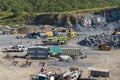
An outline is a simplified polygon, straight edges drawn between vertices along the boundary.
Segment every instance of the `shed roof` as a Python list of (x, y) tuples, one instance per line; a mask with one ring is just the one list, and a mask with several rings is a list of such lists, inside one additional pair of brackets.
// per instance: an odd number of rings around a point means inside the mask
[(109, 69), (107, 69), (97, 68), (89, 67), (88, 70), (91, 71), (100, 71), (105, 72), (109, 72)]
[(50, 46), (50, 53), (62, 53), (62, 50), (60, 46)]
[(43, 46), (30, 46), (27, 48), (47, 48), (49, 47)]

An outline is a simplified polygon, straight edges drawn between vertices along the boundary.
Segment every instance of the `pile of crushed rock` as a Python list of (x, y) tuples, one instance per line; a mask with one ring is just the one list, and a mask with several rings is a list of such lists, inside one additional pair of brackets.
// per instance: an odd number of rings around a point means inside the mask
[(33, 32), (42, 32), (51, 31), (52, 29), (53, 27), (54, 29), (54, 26), (44, 25), (39, 26), (27, 25), (29, 26), (25, 26), (23, 27), (18, 29), (18, 33), (21, 34), (27, 34)]
[(120, 26), (118, 25), (120, 25), (120, 21), (115, 21), (113, 22), (109, 22), (103, 25), (104, 24), (100, 24), (94, 25), (90, 27), (88, 26), (89, 27), (84, 27), (78, 24), (73, 24), (72, 27), (76, 32), (86, 32), (90, 31), (88, 32), (99, 30), (113, 30), (117, 28), (119, 28), (120, 30)]
[(120, 48), (120, 35), (104, 34), (100, 34), (102, 35), (95, 35), (87, 37), (79, 42), (80, 45), (90, 47), (95, 47), (99, 45), (101, 43), (105, 43), (110, 46), (114, 48)]

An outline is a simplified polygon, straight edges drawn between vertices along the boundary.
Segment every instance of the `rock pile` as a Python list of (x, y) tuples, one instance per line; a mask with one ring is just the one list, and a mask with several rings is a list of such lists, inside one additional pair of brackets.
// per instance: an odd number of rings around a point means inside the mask
[(98, 46), (100, 43), (105, 43), (110, 46), (114, 48), (120, 48), (120, 35), (104, 34), (99, 35), (91, 36), (85, 38), (85, 39), (79, 42), (79, 44), (83, 46), (94, 47)]

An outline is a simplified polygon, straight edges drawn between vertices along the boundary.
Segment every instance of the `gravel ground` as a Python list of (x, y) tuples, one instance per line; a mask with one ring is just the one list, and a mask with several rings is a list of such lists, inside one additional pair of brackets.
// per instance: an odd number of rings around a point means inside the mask
[(40, 41), (42, 40), (34, 39), (30, 39), (26, 38), (22, 39), (16, 39), (16, 36), (23, 36), (24, 38), (25, 35), (18, 34), (20, 35), (16, 34), (18, 35), (0, 35), (0, 48), (5, 48), (13, 44), (24, 44), (26, 47), (34, 43), (42, 42)]
[[(22, 59), (18, 58), (14, 60), (19, 61), (19, 63), (15, 66), (8, 66), (11, 62), (12, 61), (3, 58), (4, 55), (5, 57), (5, 53), (1, 52), (1, 49), (0, 52), (0, 79), (5, 80), (29, 80), (29, 75), (33, 74), (37, 74), (40, 70), (40, 66), (38, 66), (38, 63), (43, 61), (49, 64), (45, 66), (46, 69), (50, 68), (49, 67), (54, 69), (59, 68), (61, 68), (63, 70), (67, 68), (72, 66), (76, 66), (83, 70), (83, 74), (82, 77), (88, 77), (88, 67), (94, 67), (105, 68), (110, 69), (110, 79), (108, 80), (120, 80), (120, 76), (119, 78), (120, 72), (119, 68), (120, 66), (120, 50), (103, 51), (91, 50), (90, 48), (86, 47), (80, 46), (77, 44), (76, 43), (80, 40), (87, 36), (88, 35), (94, 35), (97, 32), (91, 33), (84, 33), (80, 34), (80, 36), (71, 40), (69, 44), (62, 46), (63, 47), (71, 48), (72, 47), (78, 47), (82, 50), (87, 54), (87, 58), (85, 59), (78, 59), (78, 60), (74, 62), (74, 61), (68, 63), (64, 62), (60, 62), (58, 61), (57, 60), (58, 66), (53, 64), (57, 61), (55, 60), (54, 59), (42, 60), (30, 60), (32, 63), (30, 67), (20, 67), (21, 64), (25, 62), (25, 59)], [(7, 47), (12, 44), (9, 42), (18, 43), (21, 41), (27, 46), (31, 44), (28, 44), (28, 42), (41, 42), (41, 40), (33, 39), (16, 39), (16, 36), (18, 35), (0, 35), (0, 49), (3, 48)], [(18, 52), (14, 53), (9, 53), (12, 55), (22, 55), (26, 54), (26, 52), (22, 53), (17, 53)], [(86, 35), (84, 34), (88, 34)]]

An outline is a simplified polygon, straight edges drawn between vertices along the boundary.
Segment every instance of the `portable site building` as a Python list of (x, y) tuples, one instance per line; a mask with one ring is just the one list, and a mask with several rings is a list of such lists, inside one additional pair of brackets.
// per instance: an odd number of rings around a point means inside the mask
[(27, 57), (30, 58), (48, 58), (48, 55), (49, 51), (48, 47), (42, 46), (30, 46), (29, 48), (28, 46)]
[(89, 76), (96, 77), (107, 77), (108, 79), (109, 75), (109, 71), (110, 73), (109, 69), (105, 69), (97, 68), (89, 67), (88, 70)]

